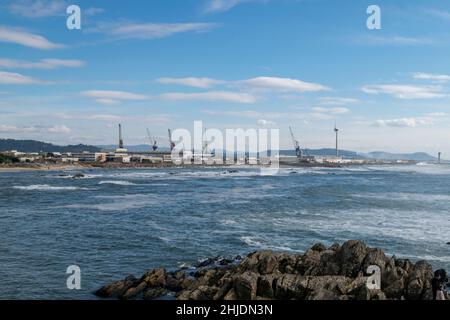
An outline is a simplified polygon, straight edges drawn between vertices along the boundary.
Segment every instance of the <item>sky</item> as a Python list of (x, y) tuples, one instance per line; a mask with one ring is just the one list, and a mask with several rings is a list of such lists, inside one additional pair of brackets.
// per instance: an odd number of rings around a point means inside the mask
[[(103, 145), (117, 143), (117, 124), (123, 125), (125, 145), (149, 143), (147, 127), (162, 147), (168, 145), (167, 129), (193, 128), (194, 121), (201, 120), (206, 128), (230, 129), (237, 128), (280, 128), (280, 148), (292, 148), (288, 126), (292, 126), (303, 148), (334, 147), (334, 123), (340, 128), (340, 148), (362, 152), (374, 151), (403, 152), (424, 151), (435, 155), (439, 151), (450, 156), (450, 2), (442, 0), (383, 1), (347, 0), (136, 0), (126, 2), (113, 0), (68, 1), (62, 0), (0, 0), (0, 138), (33, 139), (60, 144), (85, 144)], [(81, 29), (68, 29), (66, 7), (77, 4), (81, 9)], [(381, 30), (367, 28), (368, 5), (378, 5), (381, 11)]]

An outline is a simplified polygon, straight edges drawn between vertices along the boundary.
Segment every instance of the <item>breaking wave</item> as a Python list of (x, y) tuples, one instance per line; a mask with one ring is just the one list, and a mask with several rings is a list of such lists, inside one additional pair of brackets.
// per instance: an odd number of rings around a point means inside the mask
[(73, 186), (53, 186), (45, 184), (41, 184), (39, 185), (19, 186), (13, 186), (14, 189), (29, 191), (65, 191), (84, 190), (89, 190), (89, 188), (85, 188)]
[(109, 181), (101, 181), (100, 180), (99, 185), (108, 184), (124, 186), (130, 186), (135, 185), (137, 184), (127, 181), (112, 181), (107, 180)]

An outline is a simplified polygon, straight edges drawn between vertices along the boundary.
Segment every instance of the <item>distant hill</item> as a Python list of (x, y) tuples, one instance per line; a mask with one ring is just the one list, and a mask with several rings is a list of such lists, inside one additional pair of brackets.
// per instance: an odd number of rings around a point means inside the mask
[[(340, 150), (338, 155), (345, 158), (362, 159), (392, 160), (401, 160), (424, 161), (437, 161), (437, 158), (423, 152), (410, 153), (406, 154), (400, 154), (385, 152), (378, 151), (367, 153), (359, 153), (352, 151), (344, 150)], [(305, 149), (307, 155), (320, 156), (326, 156), (335, 155), (335, 149), (327, 148), (321, 149)], [(295, 155), (295, 150), (280, 150), (280, 155)]]
[[(324, 148), (320, 149), (308, 149), (304, 150), (305, 155), (316, 156), (334, 156), (336, 153), (335, 149), (329, 148)], [(356, 152), (352, 151), (344, 150), (340, 150), (338, 155), (346, 158), (363, 159), (367, 158), (365, 156)], [(293, 150), (280, 150), (280, 155), (291, 156), (295, 156), (295, 151)]]
[(372, 159), (396, 160), (403, 160), (424, 161), (435, 161), (438, 159), (426, 153), (422, 152), (413, 153), (409, 154), (396, 154), (378, 151), (374, 151), (376, 152), (372, 152), (365, 154), (366, 157)]
[[(139, 145), (129, 145), (131, 146), (126, 145), (124, 146), (128, 151), (133, 152), (145, 152), (152, 151), (151, 145), (147, 144), (141, 144)], [(114, 150), (118, 148), (118, 145), (97, 145), (96, 147), (100, 148), (102, 150)], [(167, 147), (160, 147), (159, 146), (158, 151), (169, 151), (171, 150)]]
[(73, 145), (61, 146), (34, 140), (24, 140), (4, 139), (0, 139), (0, 151), (7, 151), (16, 150), (20, 152), (81, 152), (85, 151), (94, 152), (99, 152), (100, 148), (93, 146), (81, 144), (77, 145)]

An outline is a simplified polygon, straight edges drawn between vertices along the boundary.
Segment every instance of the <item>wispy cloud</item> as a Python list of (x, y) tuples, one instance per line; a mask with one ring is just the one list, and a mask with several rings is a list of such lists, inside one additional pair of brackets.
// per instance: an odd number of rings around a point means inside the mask
[(35, 84), (49, 84), (50, 82), (34, 78), (17, 73), (15, 73), (0, 71), (0, 84), (22, 85)]
[(275, 77), (257, 77), (249, 79), (238, 81), (237, 84), (247, 87), (258, 89), (272, 90), (286, 92), (314, 92), (319, 91), (330, 90), (330, 88), (320, 84), (308, 82), (296, 79)]
[(436, 17), (442, 18), (442, 19), (446, 20), (450, 20), (450, 12), (445, 10), (427, 9), (426, 12)]
[(210, 115), (217, 116), (224, 116), (244, 118), (257, 119), (273, 119), (277, 118), (288, 117), (290, 113), (276, 112), (261, 112), (253, 110), (243, 110), (237, 111), (225, 110), (227, 111), (219, 110), (203, 110), (203, 113)]
[(394, 35), (388, 36), (373, 35), (371, 34), (367, 35), (354, 38), (358, 44), (374, 46), (378, 45), (399, 46), (415, 46), (431, 44), (435, 43), (434, 39), (427, 37), (420, 37), (398, 36)]
[(61, 113), (63, 114), (59, 114), (53, 115), (56, 117), (60, 119), (71, 120), (89, 120), (96, 121), (115, 122), (124, 119), (124, 117), (123, 116), (108, 114), (95, 114), (89, 115), (71, 114)]
[(362, 103), (362, 101), (353, 98), (333, 97), (323, 97), (319, 99), (319, 100), (322, 105), (337, 106), (348, 105)]
[(424, 86), (404, 85), (390, 84), (388, 85), (368, 85), (363, 87), (362, 90), (363, 92), (371, 94), (385, 94), (393, 96), (402, 99), (425, 99), (442, 98), (447, 95), (442, 92), (442, 88), (438, 86)]
[(205, 32), (217, 27), (217, 24), (209, 23), (132, 23), (128, 22), (114, 23), (102, 22), (97, 25), (97, 27), (89, 30), (91, 32), (104, 33), (117, 38), (118, 39), (142, 39), (146, 40), (164, 38), (172, 36), (180, 33), (193, 32)]
[(422, 125), (430, 125), (434, 123), (429, 119), (411, 118), (398, 118), (398, 119), (376, 120), (373, 125), (377, 127), (394, 127), (413, 128)]
[(165, 78), (161, 78), (157, 79), (157, 82), (163, 84), (171, 84), (187, 86), (198, 88), (209, 88), (215, 85), (224, 83), (224, 81), (208, 78), (203, 77), (201, 78), (195, 77), (175, 78), (163, 77)]
[(191, 93), (183, 93), (175, 92), (167, 93), (160, 95), (160, 98), (167, 100), (182, 101), (192, 100), (203, 101), (223, 101), (227, 102), (249, 104), (254, 103), (258, 100), (254, 95), (246, 93), (233, 92), (227, 91), (209, 91), (211, 92)]
[(64, 125), (44, 126), (26, 126), (4, 125), (0, 125), (0, 132), (5, 133), (33, 133), (37, 132), (44, 133), (54, 133), (67, 134), (73, 131), (68, 127)]
[(270, 1), (268, 0), (208, 0), (205, 5), (203, 11), (205, 13), (213, 13), (224, 12), (229, 10), (239, 5), (244, 3), (255, 2), (260, 2), (264, 3)]
[(41, 36), (36, 34), (30, 33), (21, 29), (14, 28), (8, 27), (0, 26), (0, 42), (4, 42), (17, 44), (33, 48), (47, 50), (60, 48), (65, 47), (60, 44), (54, 43)]
[(131, 101), (146, 100), (150, 98), (145, 95), (132, 93), (123, 91), (101, 90), (91, 90), (89, 91), (85, 91), (81, 92), (81, 95), (86, 97), (93, 98), (97, 102), (101, 104), (110, 105), (120, 104), (123, 101)]
[(313, 111), (317, 113), (321, 113), (337, 115), (340, 114), (345, 114), (350, 112), (350, 109), (343, 107), (325, 108), (320, 107), (316, 107), (312, 109), (314, 110)]
[(58, 0), (13, 0), (9, 6), (9, 9), (11, 13), (19, 15), (30, 18), (40, 18), (60, 15), (64, 15), (68, 4), (66, 1)]
[(0, 68), (17, 69), (56, 69), (65, 67), (70, 68), (81, 67), (85, 65), (85, 61), (75, 60), (53, 59), (44, 59), (35, 62), (31, 61), (27, 61), (11, 59), (6, 59), (0, 58)]
[(275, 125), (275, 122), (270, 120), (263, 119), (259, 119), (257, 122), (258, 125), (262, 126)]
[(414, 73), (413, 76), (414, 79), (429, 80), (440, 82), (445, 82), (450, 81), (450, 75), (441, 74), (423, 73), (419, 73)]

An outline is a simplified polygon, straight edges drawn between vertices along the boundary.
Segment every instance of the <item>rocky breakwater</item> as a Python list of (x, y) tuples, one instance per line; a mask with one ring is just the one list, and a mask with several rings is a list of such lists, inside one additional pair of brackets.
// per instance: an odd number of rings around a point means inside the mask
[[(322, 244), (317, 244), (302, 255), (264, 251), (253, 252), (243, 259), (236, 261), (222, 259), (218, 261), (212, 260), (205, 262), (195, 268), (169, 272), (162, 268), (148, 271), (140, 279), (130, 275), (125, 279), (105, 286), (94, 292), (97, 296), (105, 298), (134, 299), (155, 299), (163, 297), (171, 297), (183, 300), (239, 300), (272, 299), (327, 300), (375, 300), (396, 299), (419, 300), (432, 298), (431, 280), (433, 276), (432, 266), (424, 260), (413, 263), (409, 260), (386, 256), (381, 249), (369, 247), (361, 241), (350, 240), (341, 245), (335, 244), (328, 248)], [(369, 289), (367, 285), (368, 274), (364, 274), (370, 265), (378, 265), (381, 271), (381, 289)]]

